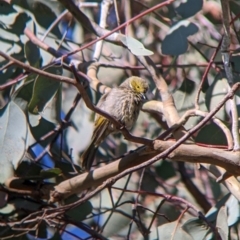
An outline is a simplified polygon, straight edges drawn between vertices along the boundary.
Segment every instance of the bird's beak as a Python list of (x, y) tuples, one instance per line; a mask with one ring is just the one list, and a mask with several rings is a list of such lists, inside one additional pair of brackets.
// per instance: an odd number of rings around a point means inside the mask
[(143, 93), (141, 93), (141, 99), (143, 100), (147, 100), (147, 98), (145, 94)]

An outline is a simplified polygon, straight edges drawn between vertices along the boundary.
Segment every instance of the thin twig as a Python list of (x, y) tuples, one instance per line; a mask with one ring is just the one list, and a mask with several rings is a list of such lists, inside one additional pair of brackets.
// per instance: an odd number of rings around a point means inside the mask
[[(95, 43), (104, 39), (108, 41), (112, 41), (114, 39), (112, 38), (107, 38), (111, 35), (117, 31), (131, 23), (140, 18), (158, 9), (171, 4), (174, 0), (168, 0), (162, 3), (156, 5), (151, 8), (146, 10), (129, 20), (129, 21), (122, 24), (111, 31), (107, 31), (101, 28), (96, 24), (88, 19), (76, 6), (73, 2), (72, 0), (59, 0), (73, 15), (80, 23), (84, 22), (85, 23), (83, 27), (101, 37), (98, 37), (100, 38), (94, 40), (80, 48), (75, 50), (70, 53), (63, 56), (63, 58), (67, 57), (76, 53), (95, 44)], [(107, 34), (102, 34), (105, 33)]]
[(219, 50), (221, 45), (222, 39), (221, 40), (218, 45), (211, 57), (208, 63), (208, 64), (207, 68), (206, 68), (201, 80), (200, 84), (199, 85), (195, 99), (195, 108), (197, 111), (200, 107), (199, 106), (199, 99), (202, 88), (203, 85), (212, 66), (214, 62), (214, 60)]
[(46, 77), (56, 81), (63, 82), (70, 84), (75, 85), (75, 81), (73, 79), (63, 76), (52, 74), (28, 65), (8, 55), (1, 51), (0, 52), (0, 56), (1, 56), (10, 61), (15, 62), (13, 63), (24, 69), (28, 72), (30, 72), (38, 74)]
[(171, 235), (171, 239), (169, 240), (173, 240), (175, 238), (175, 234), (177, 230), (179, 223), (181, 219), (182, 217), (183, 219), (183, 215), (188, 211), (189, 207), (187, 206), (182, 212), (178, 218), (175, 226), (173, 231)]

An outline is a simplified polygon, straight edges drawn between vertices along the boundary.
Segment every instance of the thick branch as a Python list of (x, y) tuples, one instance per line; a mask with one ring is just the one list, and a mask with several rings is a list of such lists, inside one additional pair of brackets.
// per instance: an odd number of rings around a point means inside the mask
[[(55, 191), (51, 195), (51, 201), (55, 202), (65, 198), (73, 194), (81, 192), (91, 187), (95, 187), (101, 185), (105, 181), (131, 167), (136, 166), (140, 164), (145, 162), (158, 154), (165, 151), (174, 145), (177, 142), (171, 141), (164, 141), (156, 140), (154, 144), (154, 150), (147, 150), (144, 148), (140, 148), (134, 152), (129, 154), (125, 157), (115, 161), (103, 167), (97, 169), (88, 173), (85, 173), (65, 181), (61, 183), (55, 187)], [(207, 148), (195, 145), (182, 144), (176, 149), (169, 154), (168, 158), (175, 161), (181, 161), (193, 163), (206, 163), (220, 166), (224, 168), (229, 172), (234, 175), (239, 175), (240, 171), (240, 161), (239, 152), (230, 152), (219, 149), (211, 148)]]

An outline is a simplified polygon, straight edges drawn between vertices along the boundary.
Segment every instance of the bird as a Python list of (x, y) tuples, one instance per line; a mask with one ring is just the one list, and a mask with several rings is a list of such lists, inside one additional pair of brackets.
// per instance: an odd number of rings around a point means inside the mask
[[(148, 90), (148, 83), (146, 80), (136, 76), (131, 76), (124, 81), (117, 87), (112, 88), (109, 92), (105, 93), (100, 99), (97, 105), (98, 108), (108, 113), (123, 125), (126, 129), (130, 130), (136, 121), (143, 104), (146, 100), (146, 93)], [(108, 119), (96, 113), (93, 132), (90, 143), (86, 149), (83, 153), (80, 158), (80, 164), (81, 168), (85, 171), (90, 171), (94, 158), (96, 152), (99, 146), (104, 139), (110, 134), (119, 131), (113, 123)]]

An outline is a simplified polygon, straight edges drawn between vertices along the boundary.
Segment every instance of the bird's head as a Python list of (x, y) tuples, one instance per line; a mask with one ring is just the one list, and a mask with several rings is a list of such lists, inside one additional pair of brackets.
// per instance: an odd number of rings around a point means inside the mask
[(130, 88), (136, 94), (141, 96), (142, 100), (146, 100), (146, 98), (145, 94), (148, 90), (148, 82), (145, 80), (141, 78), (134, 76), (131, 77), (127, 79), (121, 84), (122, 86)]

